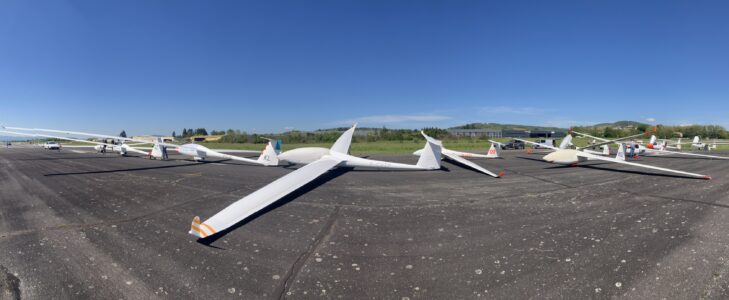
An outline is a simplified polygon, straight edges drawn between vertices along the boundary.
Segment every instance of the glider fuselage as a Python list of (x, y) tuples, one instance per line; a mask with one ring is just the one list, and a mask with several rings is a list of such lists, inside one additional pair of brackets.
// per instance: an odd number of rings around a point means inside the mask
[(296, 164), (308, 164), (317, 160), (318, 160), (324, 156), (330, 154), (330, 149), (326, 148), (318, 147), (303, 147), (283, 152), (277, 157), (281, 160)]
[(585, 158), (578, 156), (578, 150), (572, 149), (564, 149), (562, 150), (558, 150), (548, 154), (543, 157), (545, 161), (558, 164), (572, 164), (580, 162), (586, 160)]

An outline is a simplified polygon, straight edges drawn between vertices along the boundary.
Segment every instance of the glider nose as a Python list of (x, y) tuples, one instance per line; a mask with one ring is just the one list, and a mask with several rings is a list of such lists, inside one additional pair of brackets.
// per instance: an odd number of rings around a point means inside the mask
[(544, 156), (543, 159), (544, 160), (548, 162), (553, 162), (555, 161), (555, 157), (557, 153), (558, 152), (553, 152)]
[(553, 152), (544, 156), (543, 159), (548, 162), (560, 164), (572, 164), (578, 162), (578, 158), (575, 150), (560, 150)]

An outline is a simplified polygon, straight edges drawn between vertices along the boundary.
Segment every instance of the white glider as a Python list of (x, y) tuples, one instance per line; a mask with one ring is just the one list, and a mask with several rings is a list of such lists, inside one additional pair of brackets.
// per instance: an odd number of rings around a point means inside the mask
[[(41, 134), (33, 133), (26, 133), (16, 132), (10, 131), (0, 130), (0, 132), (25, 136), (60, 139), (65, 140), (79, 142), (83, 143), (94, 144), (93, 148), (98, 151), (101, 151), (103, 147), (108, 151), (114, 152), (118, 152), (122, 155), (126, 155), (126, 154), (131, 152), (151, 157), (151, 152), (148, 152), (137, 149), (128, 144), (116, 145), (108, 144), (100, 142), (57, 136)], [(69, 147), (74, 147), (72, 146), (66, 146)]]
[(418, 170), (431, 170), (440, 169), (441, 142), (426, 136), (426, 143), (422, 153), (416, 165), (397, 163), (366, 159), (349, 155), (348, 153), (356, 124), (341, 135), (330, 149), (314, 147), (300, 148), (281, 153), (280, 159), (291, 162), (300, 163), (306, 163), (306, 165), (278, 179), (230, 205), (202, 223), (197, 216), (193, 219), (189, 233), (199, 238), (205, 238), (227, 229), (314, 180), (328, 171), (339, 166), (372, 168), (381, 169)]
[(694, 136), (692, 142), (684, 142), (682, 143), (680, 137), (678, 142), (667, 143), (668, 146), (675, 148), (679, 150), (681, 149), (681, 145), (690, 144), (693, 149), (699, 150), (703, 150), (707, 151), (712, 149), (716, 149), (718, 145), (725, 145), (729, 144), (729, 141), (724, 140), (722, 141), (717, 141), (715, 138), (709, 145), (708, 141), (707, 143), (702, 142), (699, 136)]
[[(636, 154), (641, 155), (645, 154), (664, 155), (681, 155), (698, 157), (716, 159), (729, 159), (729, 157), (712, 155), (683, 152), (666, 150), (669, 144), (665, 141), (662, 143), (657, 142), (655, 135), (652, 135), (648, 143), (644, 145), (636, 144)], [(640, 135), (611, 140), (602, 138), (595, 137), (582, 133), (571, 131), (577, 134), (582, 135), (601, 140), (604, 142), (597, 145), (603, 145), (604, 151), (601, 153), (589, 151), (583, 148), (577, 148), (589, 153), (601, 155), (610, 155), (609, 150), (605, 152), (606, 144), (611, 143), (619, 144), (620, 141), (636, 137)], [(697, 135), (691, 145), (697, 145), (699, 142), (699, 138)]]
[(729, 159), (729, 157), (723, 156), (702, 154), (686, 152), (674, 151), (666, 150), (668, 146), (667, 142), (659, 143), (656, 142), (656, 137), (652, 136), (650, 141), (642, 151), (642, 152), (650, 154), (661, 155), (679, 155), (699, 157), (703, 158), (718, 159)]
[[(623, 145), (620, 144), (617, 156), (614, 158), (597, 155), (574, 149), (560, 149), (556, 147), (547, 147), (555, 151), (543, 157), (545, 161), (553, 163), (571, 165), (589, 160), (598, 160), (622, 164), (672, 173), (703, 179), (711, 179), (710, 176), (693, 173), (677, 170), (665, 168), (625, 161), (625, 154)], [(519, 140), (523, 142), (534, 144), (534, 142), (523, 140)]]
[[(154, 142), (151, 153), (152, 157), (159, 158), (165, 158), (166, 148), (174, 148), (179, 154), (191, 156), (196, 160), (204, 160), (208, 157), (213, 157), (234, 160), (254, 164), (269, 166), (277, 166), (279, 163), (276, 152), (273, 145), (270, 141), (262, 152), (254, 151), (249, 151), (260, 155), (257, 160), (226, 154), (219, 151), (213, 150), (198, 144), (186, 144), (180, 145), (162, 142), (161, 140)], [(91, 133), (48, 129), (26, 128), (12, 127), (2, 126), (2, 128), (17, 130), (21, 130), (39, 132), (52, 132), (77, 135), (82, 135), (103, 138), (115, 139), (140, 143), (148, 143), (150, 142), (138, 140), (131, 138), (127, 138)], [(238, 150), (237, 152), (241, 152), (245, 150)]]
[[(595, 148), (600, 146), (605, 146), (611, 144), (616, 143), (627, 140), (643, 136), (646, 136), (651, 133), (655, 133), (657, 129), (654, 127), (652, 131), (625, 137), (614, 139), (609, 139), (597, 137), (584, 133), (577, 132), (570, 129), (569, 132), (584, 136), (591, 138), (595, 140), (599, 140), (602, 142), (595, 144), (590, 145), (583, 147), (577, 147), (578, 150), (582, 150), (591, 148)], [(598, 152), (594, 152), (594, 154), (602, 154), (605, 152), (603, 147), (603, 153)], [(571, 135), (568, 135), (570, 139), (570, 145), (571, 143)], [(640, 145), (636, 145), (636, 147), (640, 148)], [(609, 149), (607, 154), (609, 155)]]
[[(493, 140), (491, 146), (486, 155), (466, 152), (451, 150), (441, 147), (442, 158), (446, 158), (473, 169), (484, 174), (497, 178), (505, 175), (503, 171), (498, 174), (491, 172), (477, 164), (465, 159), (466, 158), (499, 158), (500, 146), (498, 151), (494, 144)], [(422, 149), (414, 152), (413, 154), (419, 156), (423, 153), (424, 149)], [(424, 133), (422, 134), (427, 137)]]

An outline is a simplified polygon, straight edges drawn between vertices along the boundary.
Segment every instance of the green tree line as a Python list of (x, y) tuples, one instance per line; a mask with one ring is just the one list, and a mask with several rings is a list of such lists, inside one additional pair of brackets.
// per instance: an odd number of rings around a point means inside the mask
[(729, 139), (729, 133), (724, 127), (717, 125), (698, 125), (682, 126), (660, 125), (652, 126), (643, 124), (632, 128), (620, 128), (609, 126), (600, 127), (588, 126), (579, 126), (571, 128), (575, 131), (588, 134), (599, 137), (612, 138), (616, 138), (628, 136), (651, 131), (655, 128), (655, 135), (659, 138), (692, 138), (695, 136), (699, 136), (704, 139)]
[[(644, 123), (626, 128), (614, 126), (579, 126), (571, 128), (575, 131), (589, 134), (594, 136), (608, 138), (618, 138), (651, 131), (656, 128), (656, 136), (660, 138), (692, 138), (697, 135), (705, 139), (729, 139), (729, 133), (724, 127), (716, 125), (705, 125), (675, 126), (663, 125), (651, 126)], [(336, 128), (327, 130), (320, 130), (309, 132), (295, 130), (278, 134), (268, 134), (262, 135), (239, 130), (229, 129), (225, 131), (211, 130), (210, 135), (223, 135), (218, 142), (225, 143), (265, 143), (266, 139), (262, 138), (280, 139), (285, 143), (333, 143), (347, 128)], [(408, 142), (406, 141), (419, 142), (423, 141), (420, 130), (406, 129), (391, 129), (384, 127), (380, 128), (359, 128), (352, 139), (356, 142), (395, 141)], [(421, 129), (428, 135), (441, 140), (456, 139), (473, 139), (470, 137), (450, 137), (447, 130), (434, 127), (428, 127)], [(208, 135), (208, 131), (204, 128), (190, 129), (183, 128), (181, 138), (185, 138), (193, 136)], [(488, 137), (481, 137), (477, 138), (485, 141)]]

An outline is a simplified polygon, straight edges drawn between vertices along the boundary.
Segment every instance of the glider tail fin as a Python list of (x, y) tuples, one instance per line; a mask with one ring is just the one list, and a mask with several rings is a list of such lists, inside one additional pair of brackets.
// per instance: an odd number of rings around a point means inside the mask
[[(274, 166), (279, 164), (278, 154), (272, 141), (269, 141), (266, 146), (257, 160), (259, 162), (264, 165), (269, 166)], [(278, 144), (278, 140), (274, 143)]]
[(348, 154), (350, 147), (352, 138), (357, 124), (354, 124), (351, 128), (346, 131), (336, 140), (334, 144), (330, 149), (332, 151), (344, 154)]
[(625, 161), (625, 149), (624, 144), (620, 143), (619, 146), (618, 151), (616, 156), (616, 160), (617, 159)]
[(166, 161), (167, 157), (166, 147), (163, 146), (159, 144), (163, 141), (162, 138), (157, 138), (157, 139), (150, 153), (150, 156), (156, 158), (161, 159)]
[(651, 137), (649, 143), (649, 144), (656, 145), (656, 139), (657, 139), (655, 135), (651, 135)]
[(283, 142), (281, 139), (277, 139), (275, 142), (274, 146), (274, 150), (276, 154), (280, 154)]
[(500, 146), (495, 145), (497, 144), (492, 143), (487, 153), (487, 157), (490, 158), (499, 158), (501, 153), (500, 153), (501, 151)]
[(559, 146), (560, 149), (566, 149), (570, 146), (572, 139), (573, 138), (571, 134), (568, 134), (562, 141)]
[(421, 134), (426, 138), (426, 142), (416, 166), (427, 169), (440, 169), (441, 156), (442, 146), (441, 142), (428, 136), (423, 132), (421, 130)]
[(610, 149), (608, 145), (603, 145), (602, 147), (602, 151), (603, 155), (608, 155), (609, 157), (610, 153)]
[(692, 143), (695, 144), (699, 144), (700, 142), (700, 138), (699, 136), (695, 136)]

